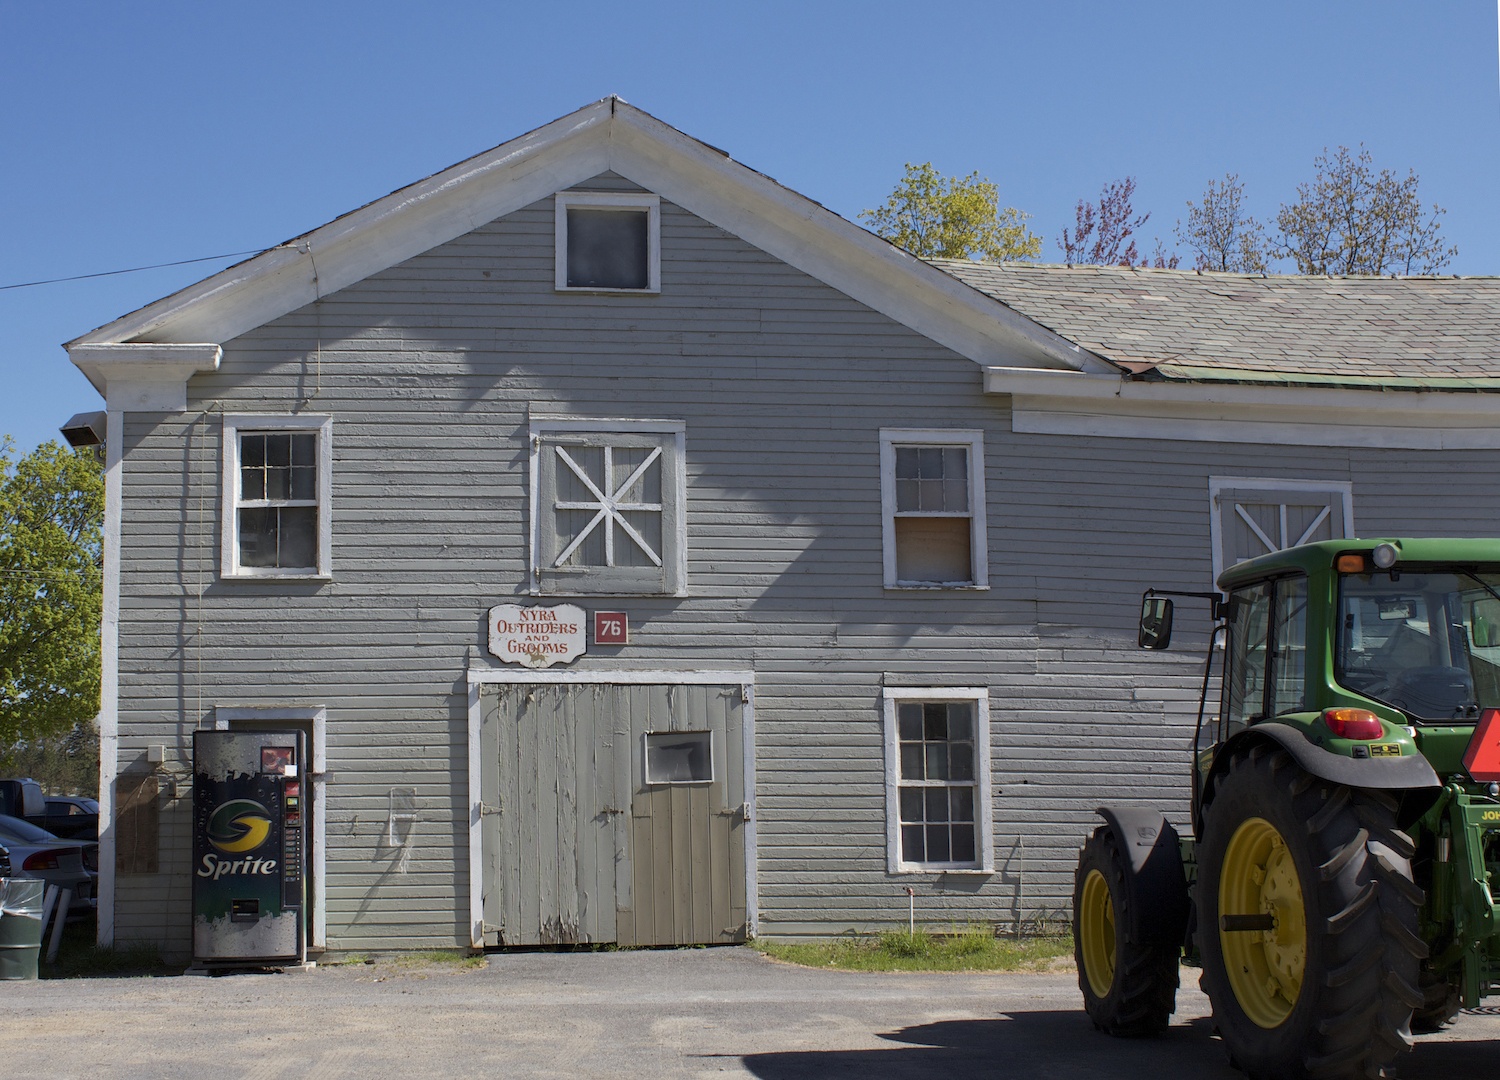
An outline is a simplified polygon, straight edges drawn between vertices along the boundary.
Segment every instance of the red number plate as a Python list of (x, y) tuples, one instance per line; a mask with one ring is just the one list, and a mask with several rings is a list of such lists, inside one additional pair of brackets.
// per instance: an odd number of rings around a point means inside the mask
[(624, 612), (613, 612), (595, 611), (594, 616), (594, 637), (596, 645), (627, 645), (629, 638), (628, 615)]

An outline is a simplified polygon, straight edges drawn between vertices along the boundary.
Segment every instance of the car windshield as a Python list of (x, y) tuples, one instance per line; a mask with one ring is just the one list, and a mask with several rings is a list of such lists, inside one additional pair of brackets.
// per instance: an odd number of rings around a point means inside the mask
[(6, 815), (0, 815), (0, 837), (8, 837), (13, 841), (25, 843), (41, 843), (58, 839), (53, 834), (24, 820)]
[(1340, 576), (1340, 614), (1337, 679), (1343, 686), (1396, 708), (1418, 721), (1473, 723), (1481, 709), (1500, 706), (1500, 572), (1405, 571)]

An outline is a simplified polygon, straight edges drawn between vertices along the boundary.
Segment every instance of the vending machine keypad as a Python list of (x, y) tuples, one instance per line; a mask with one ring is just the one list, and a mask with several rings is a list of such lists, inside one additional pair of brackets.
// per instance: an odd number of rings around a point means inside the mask
[(283, 833), (284, 849), (284, 876), (285, 900), (288, 906), (299, 906), (302, 902), (302, 861), (303, 829), (301, 823), (301, 785), (298, 779), (288, 778), (284, 783), (283, 797), (284, 825)]

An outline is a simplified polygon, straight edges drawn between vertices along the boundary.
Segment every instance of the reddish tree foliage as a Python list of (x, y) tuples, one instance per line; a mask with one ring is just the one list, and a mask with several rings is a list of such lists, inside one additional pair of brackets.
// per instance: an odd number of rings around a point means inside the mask
[[(1065, 228), (1058, 243), (1069, 263), (1100, 265), (1153, 266), (1153, 260), (1142, 257), (1132, 236), (1151, 217), (1149, 212), (1135, 217), (1131, 201), (1136, 185), (1135, 178), (1127, 176), (1124, 180), (1105, 184), (1097, 207), (1091, 202), (1081, 199), (1076, 206), (1076, 227), (1072, 234)], [(1154, 255), (1154, 266), (1158, 268), (1176, 268), (1179, 261), (1177, 254), (1168, 255), (1158, 239)]]

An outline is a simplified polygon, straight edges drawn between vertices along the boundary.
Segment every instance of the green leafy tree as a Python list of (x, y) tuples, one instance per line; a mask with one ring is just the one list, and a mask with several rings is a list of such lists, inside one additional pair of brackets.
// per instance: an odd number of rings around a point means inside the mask
[(1342, 145), (1330, 156), (1327, 150), (1316, 158), (1317, 176), (1311, 184), (1299, 185), (1297, 202), (1282, 205), (1276, 219), (1280, 234), (1273, 245), (1275, 255), (1294, 260), (1299, 273), (1317, 275), (1433, 274), (1449, 263), (1458, 250), (1441, 236), (1440, 219), (1445, 211), (1434, 205), (1427, 211), (1417, 196), (1418, 176), (1413, 170), (1401, 179), (1388, 169), (1375, 173), (1370, 154), (1361, 146), (1357, 155)]
[(1243, 211), (1243, 185), (1236, 174), (1227, 174), (1222, 182), (1211, 180), (1199, 204), (1188, 201), (1189, 214), (1186, 228), (1180, 218), (1174, 230), (1179, 242), (1191, 247), (1197, 255), (1194, 269), (1242, 273), (1267, 273), (1268, 244), (1263, 225)]
[(36, 780), (48, 794), (61, 794), (98, 797), (100, 737), (93, 721), (80, 721), (65, 735), (29, 739), (13, 746), (7, 754), (0, 755), (0, 775), (29, 777)]
[(1033, 259), (1041, 255), (1042, 239), (1030, 233), (1025, 223), (1031, 216), (1011, 207), (999, 207), (998, 187), (975, 172), (966, 177), (943, 177), (930, 162), (919, 165), (905, 164), (905, 175), (883, 207), (859, 213), (876, 234), (916, 256), (995, 261)]
[(99, 708), (102, 526), (104, 497), (102, 471), (92, 451), (70, 451), (51, 441), (19, 460), (14, 457), (14, 442), (7, 436), (0, 440), (0, 748), (64, 733), (95, 716)]

